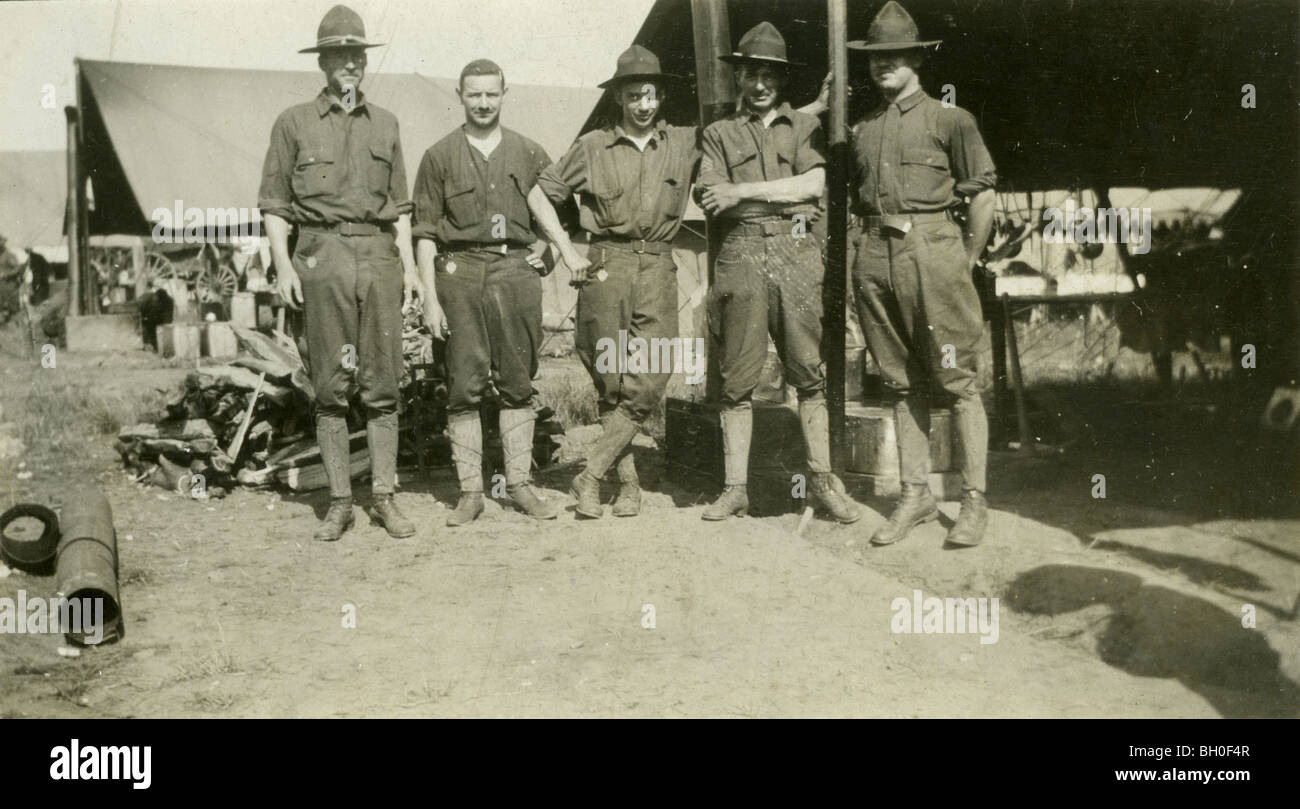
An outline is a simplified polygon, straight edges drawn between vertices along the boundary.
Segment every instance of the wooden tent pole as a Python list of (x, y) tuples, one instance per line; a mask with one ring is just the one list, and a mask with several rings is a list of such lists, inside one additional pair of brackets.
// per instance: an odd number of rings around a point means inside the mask
[(84, 259), (81, 251), (80, 224), (83, 213), (77, 192), (80, 174), (79, 169), (79, 116), (77, 107), (70, 105), (65, 107), (67, 130), (66, 161), (66, 193), (65, 226), (68, 249), (69, 291), (69, 316), (74, 317), (82, 315), (81, 296), (81, 270)]
[(824, 318), (829, 419), (832, 468), (840, 472), (845, 468), (846, 330), (847, 246), (849, 156), (847, 108), (847, 0), (827, 0), (829, 64), (833, 74), (830, 97), (827, 180), (828, 214), (828, 239), (824, 285)]
[[(734, 83), (731, 67), (717, 58), (731, 52), (728, 14), (725, 0), (691, 0), (695, 62), (700, 127), (703, 128), (730, 111), (734, 102)], [(714, 266), (720, 243), (720, 230), (706, 219), (707, 267), (707, 288), (712, 289), (714, 282)], [(717, 401), (721, 392), (721, 380), (716, 352), (709, 350), (705, 393), (710, 401)]]

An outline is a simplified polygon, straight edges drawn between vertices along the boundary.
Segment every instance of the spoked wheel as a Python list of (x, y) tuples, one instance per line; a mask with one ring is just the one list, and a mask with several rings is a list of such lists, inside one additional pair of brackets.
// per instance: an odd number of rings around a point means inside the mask
[(237, 291), (238, 283), (238, 278), (234, 269), (223, 262), (208, 262), (195, 281), (195, 288), (201, 302), (210, 303), (220, 303), (225, 296), (233, 295)]
[(151, 280), (163, 280), (178, 277), (175, 265), (164, 255), (160, 253), (148, 253), (145, 257), (142, 272)]
[(109, 282), (111, 271), (111, 261), (106, 251), (95, 249), (91, 249), (89, 259), (90, 265), (100, 283), (105, 284)]

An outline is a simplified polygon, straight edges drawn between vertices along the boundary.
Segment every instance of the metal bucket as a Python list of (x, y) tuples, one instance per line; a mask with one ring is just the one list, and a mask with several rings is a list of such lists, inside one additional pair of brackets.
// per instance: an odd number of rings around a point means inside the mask
[[(67, 503), (63, 508), (61, 524), (62, 536), (58, 544), (56, 570), (56, 587), (58, 595), (70, 601), (77, 599), (102, 599), (102, 635), (98, 643), (113, 642), (122, 638), (125, 632), (119, 596), (117, 544), (110, 503), (101, 492), (94, 490)], [(66, 638), (71, 644), (84, 645), (96, 643), (92, 633), (66, 631)]]
[(47, 574), (52, 571), (60, 535), (58, 516), (46, 506), (25, 503), (16, 505), (0, 515), (0, 549), (4, 560), (14, 566), (34, 573)]

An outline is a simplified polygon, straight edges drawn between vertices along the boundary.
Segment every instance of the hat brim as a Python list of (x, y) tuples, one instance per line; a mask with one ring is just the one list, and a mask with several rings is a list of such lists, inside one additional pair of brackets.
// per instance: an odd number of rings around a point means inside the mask
[(805, 67), (802, 63), (774, 57), (755, 56), (738, 53), (734, 53), (729, 55), (718, 56), (718, 60), (731, 64), (755, 63), (759, 64), (780, 65), (792, 67)]
[(637, 73), (633, 74), (627, 74), (613, 77), (597, 85), (598, 88), (606, 89), (617, 85), (627, 81), (635, 81), (639, 80), (648, 81), (681, 82), (686, 80), (682, 77), (674, 74), (660, 73)]
[(318, 45), (299, 50), (298, 53), (302, 54), (311, 53), (317, 53), (329, 50), (345, 49), (350, 48), (370, 48), (382, 46), (387, 43), (356, 42), (351, 43), (322, 45)]
[(865, 40), (855, 40), (847, 43), (847, 47), (852, 50), (871, 51), (879, 52), (886, 51), (898, 51), (938, 47), (942, 42), (941, 40), (909, 42), (879, 43), (869, 43)]

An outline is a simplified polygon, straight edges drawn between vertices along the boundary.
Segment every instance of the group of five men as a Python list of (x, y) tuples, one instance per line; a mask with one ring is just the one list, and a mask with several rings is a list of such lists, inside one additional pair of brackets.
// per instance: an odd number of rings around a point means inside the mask
[[(448, 429), (461, 495), (446, 524), (466, 525), (483, 511), (481, 402), (495, 389), (508, 496), (515, 507), (538, 520), (555, 518), (558, 508), (530, 486), (534, 416), (531, 404), (541, 339), (541, 280), (547, 246), (568, 266), (579, 289), (574, 344), (596, 387), (602, 430), (571, 486), (578, 516), (603, 517), (599, 480), (614, 468), (620, 481), (613, 514), (638, 515), (642, 498), (630, 445), (641, 425), (663, 400), (670, 373), (611, 372), (596, 359), (601, 339), (678, 337), (676, 272), (671, 248), (694, 186), (697, 202), (723, 232), (707, 304), (710, 331), (720, 370), (725, 489), (701, 516), (712, 521), (745, 514), (753, 393), (760, 381), (770, 333), (797, 398), (813, 498), (836, 521), (853, 524), (863, 513), (831, 470), (821, 342), (826, 147), (817, 102), (797, 111), (784, 98), (791, 63), (780, 31), (766, 21), (751, 29), (724, 60), (734, 64), (739, 97), (735, 111), (703, 129), (670, 125), (661, 116), (664, 99), (682, 79), (662, 71), (657, 56), (635, 44), (619, 57), (614, 76), (602, 84), (617, 104), (617, 123), (586, 133), (555, 163), (541, 146), (499, 123), (507, 82), (498, 64), (481, 58), (464, 67), (457, 86), (466, 122), (429, 148), (421, 159), (410, 200), (396, 119), (360, 94), (369, 43), (356, 12), (338, 5), (323, 18), (314, 48), (328, 85), (314, 101), (287, 109), (274, 124), (259, 197), (282, 298), (305, 311), (307, 361), (316, 393), (316, 432), (330, 487), (331, 505), (314, 537), (337, 540), (353, 521), (346, 414), (354, 385), (367, 412), (374, 517), (392, 536), (410, 536), (416, 528), (393, 504), (403, 303), (418, 295), (427, 327), (447, 345)], [(896, 414), (904, 496), (872, 542), (887, 545), (938, 513), (929, 485), (929, 391), (934, 382), (955, 399), (964, 488), (961, 512), (947, 539), (958, 546), (978, 544), (985, 528), (984, 471), (988, 432), (973, 369), (983, 321), (970, 273), (991, 229), (994, 167), (971, 115), (926, 96), (915, 73), (926, 47), (908, 13), (890, 0), (855, 47), (866, 51), (884, 103), (853, 130), (855, 206), (864, 224), (852, 272), (859, 317), (886, 384), (899, 393)], [(556, 210), (575, 199), (589, 249), (579, 253)], [(970, 206), (965, 233), (952, 214), (962, 204)], [(297, 247), (289, 254), (290, 225), (297, 225)]]

